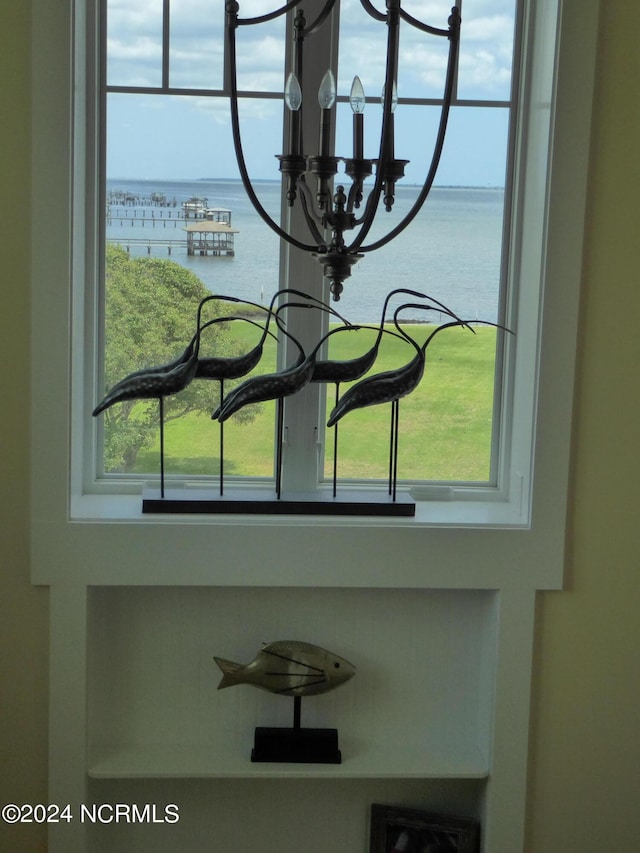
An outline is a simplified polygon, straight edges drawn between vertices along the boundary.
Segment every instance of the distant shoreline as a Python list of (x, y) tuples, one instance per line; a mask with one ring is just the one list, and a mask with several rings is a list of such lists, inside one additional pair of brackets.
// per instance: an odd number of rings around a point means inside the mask
[[(171, 183), (220, 183), (237, 184), (241, 183), (241, 178), (217, 178), (211, 177), (189, 178), (146, 178), (124, 177), (108, 177), (106, 182), (131, 182), (152, 184)], [(434, 184), (433, 189), (477, 190), (504, 191), (505, 186), (489, 185), (466, 185)], [(280, 183), (279, 179), (256, 178), (253, 182), (261, 184), (272, 184), (276, 185)], [(421, 184), (399, 184), (399, 188), (404, 189), (420, 188)]]

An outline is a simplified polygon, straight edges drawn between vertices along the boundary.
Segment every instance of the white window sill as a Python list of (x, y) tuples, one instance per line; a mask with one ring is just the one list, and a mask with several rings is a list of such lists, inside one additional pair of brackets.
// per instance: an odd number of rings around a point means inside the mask
[[(156, 522), (179, 524), (282, 526), (300, 526), (421, 528), (428, 527), (463, 528), (528, 529), (529, 522), (520, 499), (504, 500), (488, 491), (482, 499), (473, 498), (471, 490), (435, 486), (418, 490), (420, 494), (415, 496), (415, 517), (394, 516), (322, 514), (244, 513), (143, 513), (141, 494), (88, 494), (72, 497), (69, 518), (70, 522), (97, 521), (149, 524)], [(412, 492), (399, 489), (410, 498)], [(259, 490), (254, 491), (259, 497)]]

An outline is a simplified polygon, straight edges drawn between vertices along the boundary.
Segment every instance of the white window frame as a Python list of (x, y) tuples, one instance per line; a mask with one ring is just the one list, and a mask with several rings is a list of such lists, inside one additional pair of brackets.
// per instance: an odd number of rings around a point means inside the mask
[[(375, 544), (370, 528), (406, 527), (404, 542), (417, 535), (429, 550), (429, 578), (458, 586), (479, 563), (490, 586), (497, 572), (536, 570), (542, 588), (557, 588), (562, 579), (573, 383), (585, 209), (597, 0), (540, 0), (530, 3), (525, 25), (525, 109), (519, 116), (521, 142), (517, 151), (517, 200), (512, 213), (523, 237), (510, 257), (513, 274), (527, 278), (506, 318), (517, 328), (509, 403), (501, 415), (515, 424), (505, 464), (511, 471), (507, 488), (483, 500), (470, 501), (450, 488), (419, 503), (415, 519), (257, 518), (242, 517), (144, 518), (138, 494), (87, 494), (84, 481), (83, 432), (93, 399), (96, 375), (95, 353), (87, 345), (87, 328), (96, 328), (96, 303), (83, 284), (97, 274), (94, 213), (86, 203), (86, 185), (98, 179), (90, 166), (99, 116), (85, 90), (87, 56), (83, 37), (93, 5), (77, 0), (56, 4), (34, 0), (33, 287), (32, 357), (33, 419), (33, 551), (36, 580), (40, 575), (38, 568), (76, 556), (78, 565), (90, 556), (96, 571), (151, 551), (157, 557), (153, 569), (172, 578), (187, 541), (189, 553), (206, 552), (211, 529), (224, 538), (243, 526), (259, 528), (269, 542), (279, 528), (290, 529), (282, 559), (311, 530), (334, 529), (336, 543), (362, 543), (364, 557)], [(425, 583), (424, 567), (412, 562), (394, 569), (394, 585)], [(236, 581), (230, 567), (221, 567), (219, 580)], [(277, 576), (280, 584), (300, 570), (290, 567)], [(326, 569), (322, 583), (331, 583), (332, 570)], [(363, 583), (362, 567), (352, 568)], [(276, 536), (273, 547), (280, 547), (284, 538)], [(459, 570), (451, 582), (451, 567)]]

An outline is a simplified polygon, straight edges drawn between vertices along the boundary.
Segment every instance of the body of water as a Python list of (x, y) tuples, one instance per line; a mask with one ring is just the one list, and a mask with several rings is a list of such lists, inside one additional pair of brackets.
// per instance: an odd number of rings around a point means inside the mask
[[(390, 245), (364, 255), (347, 281), (338, 309), (352, 322), (378, 322), (385, 294), (395, 287), (408, 287), (431, 294), (465, 319), (497, 320), (504, 200), (504, 190), (476, 188), (433, 188), (420, 214)], [(209, 207), (230, 208), (233, 227), (237, 229), (234, 257), (188, 256), (184, 245), (172, 248), (170, 259), (193, 271), (211, 291), (228, 294), (254, 301), (268, 301), (278, 286), (279, 238), (265, 225), (251, 205), (240, 182), (217, 180), (177, 181), (108, 180), (107, 191), (119, 191), (148, 200), (153, 193), (162, 194), (172, 205), (168, 207), (111, 202), (106, 237), (125, 245), (129, 238), (185, 240), (184, 221), (176, 221), (183, 202), (192, 197), (207, 197)], [(398, 186), (393, 211), (386, 214), (381, 204), (378, 217), (367, 244), (390, 230), (410, 208), (419, 188)], [(256, 190), (264, 207), (277, 221), (280, 205), (280, 182), (257, 182)], [(131, 256), (147, 256), (146, 245), (131, 243)], [(156, 245), (150, 250), (154, 257), (169, 258), (167, 247)]]

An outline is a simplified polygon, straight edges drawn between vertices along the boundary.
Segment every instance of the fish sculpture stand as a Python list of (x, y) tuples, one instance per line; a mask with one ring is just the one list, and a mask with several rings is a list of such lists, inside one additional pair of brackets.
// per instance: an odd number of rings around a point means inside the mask
[(337, 729), (305, 728), (301, 726), (301, 697), (320, 694), (333, 690), (353, 677), (355, 667), (343, 658), (323, 648), (302, 641), (278, 641), (264, 645), (251, 663), (243, 665), (217, 657), (213, 657), (223, 674), (218, 690), (245, 683), (279, 695), (292, 696), (294, 700), (293, 726), (289, 728), (279, 727), (256, 727), (251, 762), (323, 763), (341, 763)]

